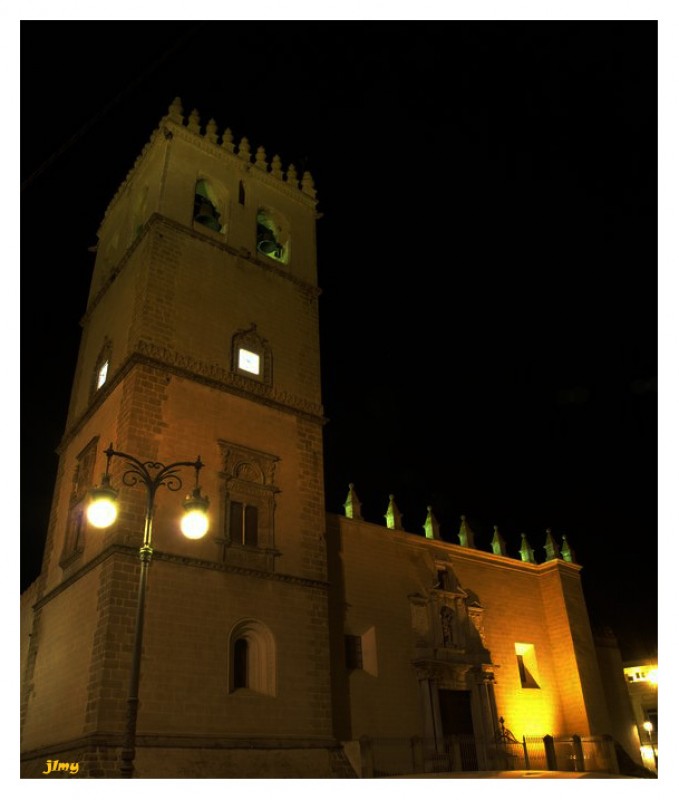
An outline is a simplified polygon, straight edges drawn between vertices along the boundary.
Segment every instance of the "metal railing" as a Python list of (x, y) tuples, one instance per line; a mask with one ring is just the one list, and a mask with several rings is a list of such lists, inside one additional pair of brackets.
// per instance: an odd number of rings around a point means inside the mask
[(361, 777), (391, 777), (400, 775), (454, 772), (471, 772), (480, 770), (548, 770), (588, 772), (593, 771), (615, 773), (619, 772), (613, 739), (608, 736), (566, 736), (524, 737), (520, 740), (483, 743), (471, 735), (453, 735), (435, 741), (416, 736), (410, 738), (386, 737), (374, 738), (365, 736), (360, 739)]

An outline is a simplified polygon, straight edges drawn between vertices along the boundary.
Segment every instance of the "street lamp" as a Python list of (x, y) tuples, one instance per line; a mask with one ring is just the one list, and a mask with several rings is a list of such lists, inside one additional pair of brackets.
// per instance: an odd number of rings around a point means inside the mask
[(167, 465), (154, 461), (143, 462), (126, 453), (114, 450), (112, 444), (104, 452), (107, 457), (106, 469), (100, 486), (89, 490), (90, 500), (87, 511), (88, 521), (97, 528), (106, 528), (115, 521), (117, 514), (117, 492), (110, 484), (109, 468), (112, 457), (125, 459), (126, 467), (122, 475), (122, 483), (128, 486), (143, 485), (146, 489), (147, 496), (143, 542), (139, 550), (140, 570), (132, 662), (127, 705), (127, 714), (122, 753), (121, 778), (131, 778), (134, 770), (138, 700), (147, 575), (152, 555), (152, 527), (155, 493), (161, 485), (173, 492), (182, 488), (182, 481), (178, 474), (180, 467), (193, 467), (195, 471), (195, 487), (183, 502), (185, 513), (181, 525), (182, 532), (188, 539), (199, 539), (207, 533), (208, 523), (206, 513), (209, 501), (201, 495), (198, 481), (200, 471), (203, 466), (199, 456), (195, 462), (182, 461)]

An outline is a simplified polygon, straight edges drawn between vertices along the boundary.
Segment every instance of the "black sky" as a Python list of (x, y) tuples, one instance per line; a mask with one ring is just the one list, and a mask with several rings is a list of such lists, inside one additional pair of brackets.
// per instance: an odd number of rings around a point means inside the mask
[(21, 390), (22, 590), (37, 576), (75, 363), (99, 223), (108, 203), (174, 97), (225, 127), (314, 175), (319, 198), (318, 240), (325, 431), (326, 507), (339, 513), (350, 481), (356, 485), (366, 519), (381, 523), (390, 492), (395, 494), (407, 530), (421, 534), (428, 503), (433, 506), (445, 539), (456, 542), (460, 514), (466, 514), (481, 549), (489, 550), (495, 524), (516, 556), (523, 531), (542, 562), (546, 528), (567, 537), (576, 554), (594, 623), (612, 626), (627, 657), (654, 650), (657, 639), (657, 289), (657, 26), (654, 21), (170, 22), (23, 22), (21, 26)]

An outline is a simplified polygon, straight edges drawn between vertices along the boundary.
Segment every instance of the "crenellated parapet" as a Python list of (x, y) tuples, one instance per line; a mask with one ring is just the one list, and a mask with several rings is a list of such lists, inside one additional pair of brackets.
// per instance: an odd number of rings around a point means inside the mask
[(125, 177), (111, 201), (105, 213), (104, 219), (118, 199), (125, 191), (132, 177), (146, 158), (155, 141), (164, 139), (170, 142), (176, 134), (193, 137), (199, 144), (232, 161), (233, 165), (239, 169), (248, 171), (266, 181), (270, 181), (282, 191), (298, 200), (316, 206), (316, 191), (313, 177), (309, 171), (303, 171), (300, 177), (295, 165), (291, 163), (284, 169), (280, 155), (276, 154), (269, 160), (265, 148), (259, 145), (253, 154), (249, 139), (243, 135), (237, 144), (231, 129), (227, 127), (220, 133), (217, 122), (212, 117), (203, 125), (199, 111), (194, 108), (186, 115), (181, 98), (176, 97), (169, 106), (168, 112), (161, 120)]
[(188, 131), (203, 137), (211, 144), (221, 147), (224, 151), (260, 171), (284, 183), (290, 188), (295, 188), (308, 197), (316, 198), (316, 191), (314, 182), (310, 171), (303, 171), (301, 179), (294, 164), (289, 164), (287, 170), (283, 170), (280, 156), (276, 153), (269, 162), (264, 146), (258, 145), (253, 156), (250, 140), (244, 135), (235, 146), (232, 130), (226, 127), (220, 137), (215, 119), (211, 117), (203, 128), (199, 111), (194, 108), (186, 117), (180, 97), (176, 97), (169, 108), (167, 118), (178, 125), (185, 126)]
[[(550, 528), (547, 528), (544, 547), (545, 557), (544, 561), (560, 560), (571, 563), (576, 563), (575, 556), (564, 534), (562, 538), (562, 543), (560, 548)], [(422, 527), (425, 540), (448, 543), (441, 533), (441, 526), (435, 515), (433, 508), (430, 504), (426, 510), (426, 514)], [(408, 533), (403, 526), (403, 516), (396, 503), (394, 495), (390, 494), (386, 511), (383, 516), (387, 530)], [(344, 514), (348, 519), (364, 521), (361, 511), (362, 506), (352, 482), (344, 504)], [(457, 535), (460, 543), (456, 546), (470, 550), (478, 550), (475, 541), (475, 535), (465, 514), (460, 516), (460, 527)], [(516, 552), (518, 559), (527, 564), (538, 564), (535, 555), (535, 551), (531, 546), (526, 533), (520, 533), (520, 544)], [(512, 558), (508, 551), (507, 543), (496, 524), (489, 545), (490, 552), (497, 556)]]

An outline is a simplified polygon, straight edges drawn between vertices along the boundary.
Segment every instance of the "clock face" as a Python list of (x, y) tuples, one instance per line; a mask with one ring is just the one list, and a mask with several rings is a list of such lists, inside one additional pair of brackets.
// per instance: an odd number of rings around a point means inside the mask
[(238, 368), (255, 375), (260, 375), (260, 356), (257, 354), (240, 347), (238, 357)]

